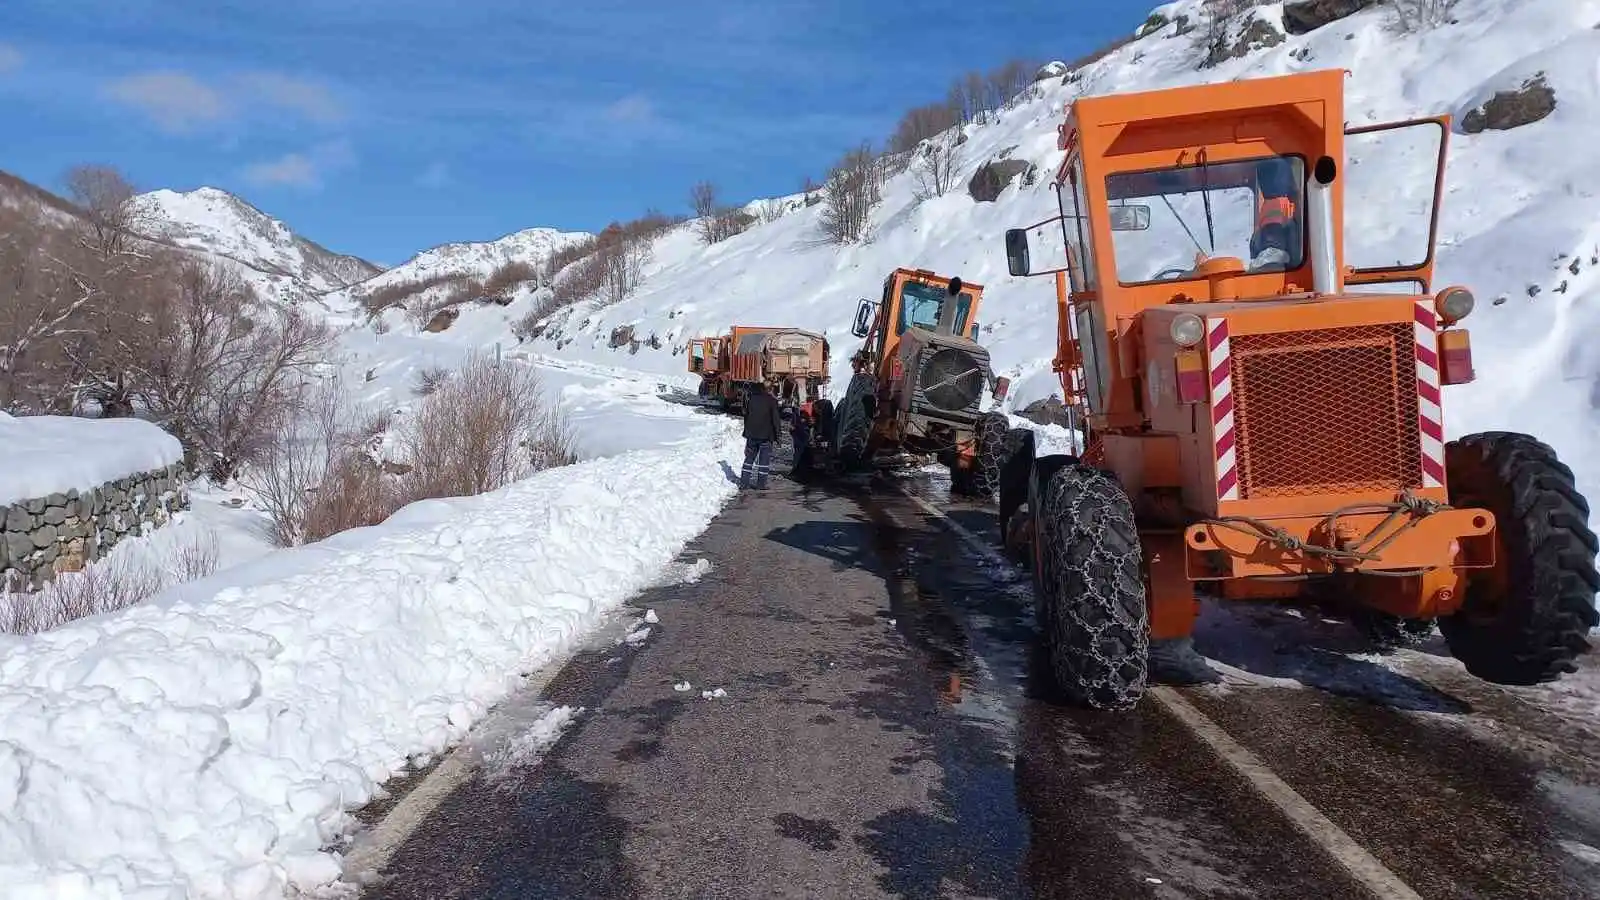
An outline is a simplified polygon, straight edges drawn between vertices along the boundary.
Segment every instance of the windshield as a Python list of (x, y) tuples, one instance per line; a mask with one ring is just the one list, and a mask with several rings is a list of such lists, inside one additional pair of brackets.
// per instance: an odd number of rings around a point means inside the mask
[[(947, 288), (943, 286), (933, 286), (908, 281), (903, 284), (899, 316), (896, 333), (901, 336), (908, 327), (920, 327), (931, 331), (936, 329), (940, 307), (947, 296)], [(968, 292), (961, 292), (952, 332), (958, 335), (964, 334), (971, 305), (972, 295)]]
[(1113, 251), (1119, 281), (1125, 285), (1188, 278), (1199, 262), (1212, 257), (1235, 257), (1243, 260), (1249, 273), (1284, 271), (1302, 266), (1305, 256), (1304, 162), (1298, 157), (1282, 156), (1113, 175), (1107, 178), (1107, 195), (1113, 208), (1123, 204), (1149, 207), (1147, 229), (1113, 231)]

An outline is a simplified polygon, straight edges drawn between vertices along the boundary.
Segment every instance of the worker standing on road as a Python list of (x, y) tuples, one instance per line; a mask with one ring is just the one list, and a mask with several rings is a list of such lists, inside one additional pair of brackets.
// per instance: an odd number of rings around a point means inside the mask
[(759, 490), (766, 489), (771, 466), (773, 446), (782, 429), (780, 410), (778, 402), (767, 390), (763, 383), (757, 382), (751, 386), (745, 401), (744, 419), (745, 455), (740, 484), (741, 489), (750, 487), (754, 478), (754, 487)]
[(790, 477), (800, 477), (809, 466), (811, 422), (810, 423), (812, 405), (809, 400), (792, 408), (791, 434), (793, 442), (793, 467)]

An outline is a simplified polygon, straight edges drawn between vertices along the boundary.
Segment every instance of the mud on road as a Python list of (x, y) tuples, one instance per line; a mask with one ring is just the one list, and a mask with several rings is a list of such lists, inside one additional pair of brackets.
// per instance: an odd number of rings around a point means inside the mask
[[(466, 775), (400, 845), (363, 896), (405, 898), (821, 897), (1370, 898), (1337, 845), (1306, 830), (1165, 705), (1148, 700), (1126, 715), (1072, 710), (1050, 694), (1037, 656), (1027, 574), (972, 546), (996, 539), (993, 509), (951, 502), (940, 484), (922, 477), (824, 490), (777, 480), (767, 494), (740, 497), (683, 556), (712, 563), (700, 581), (659, 586), (632, 602), (660, 618), (642, 644), (606, 642), (579, 655), (537, 694), (540, 701), (583, 709), (561, 740), (535, 765)], [(1583, 722), (1548, 714), (1514, 696), (1464, 677), (1432, 646), (1391, 661), (1364, 653), (1348, 626), (1271, 610), (1207, 608), (1197, 645), (1230, 673), (1224, 685), (1176, 690), (1177, 696), (1376, 862), (1389, 878), (1377, 895), (1437, 898), (1600, 898), (1600, 770), (1590, 759), (1600, 742)]]

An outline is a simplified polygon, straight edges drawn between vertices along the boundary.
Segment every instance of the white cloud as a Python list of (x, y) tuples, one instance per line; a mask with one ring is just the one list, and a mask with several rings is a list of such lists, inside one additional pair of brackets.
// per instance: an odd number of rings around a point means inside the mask
[(243, 178), (253, 185), (263, 187), (288, 187), (313, 190), (320, 189), (329, 173), (355, 165), (356, 159), (353, 148), (347, 138), (320, 144), (305, 152), (291, 152), (276, 158), (251, 164), (244, 169)]
[(140, 110), (165, 131), (179, 133), (190, 131), (194, 125), (218, 121), (231, 113), (229, 105), (221, 93), (185, 73), (172, 71), (158, 71), (117, 79), (106, 86), (106, 93), (110, 98)]
[(418, 177), (417, 182), (420, 186), (428, 188), (441, 188), (449, 184), (452, 178), (449, 168), (445, 163), (436, 161), (428, 166), (426, 170)]
[(21, 67), (25, 60), (24, 56), (21, 51), (8, 44), (0, 43), (0, 75), (7, 74)]
[(659, 119), (653, 103), (646, 96), (634, 94), (622, 98), (607, 106), (604, 111), (605, 118), (616, 123), (639, 125), (652, 123)]
[(254, 98), (271, 105), (298, 113), (313, 121), (324, 124), (332, 124), (345, 120), (346, 111), (343, 105), (328, 87), (317, 82), (280, 73), (258, 72), (243, 76), (240, 80), (243, 90)]

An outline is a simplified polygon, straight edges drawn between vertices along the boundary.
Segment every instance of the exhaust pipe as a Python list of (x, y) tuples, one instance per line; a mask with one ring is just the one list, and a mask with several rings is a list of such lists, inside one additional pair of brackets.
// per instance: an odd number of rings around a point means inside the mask
[(955, 318), (958, 314), (959, 297), (963, 284), (959, 276), (951, 279), (948, 286), (947, 295), (940, 307), (936, 321), (935, 330), (937, 334), (947, 336), (953, 335)]
[(1337, 175), (1338, 165), (1332, 157), (1324, 156), (1317, 160), (1307, 181), (1308, 223), (1311, 230), (1310, 250), (1314, 291), (1319, 294), (1333, 294), (1342, 290), (1342, 280), (1336, 257), (1336, 241), (1332, 205), (1332, 185)]

